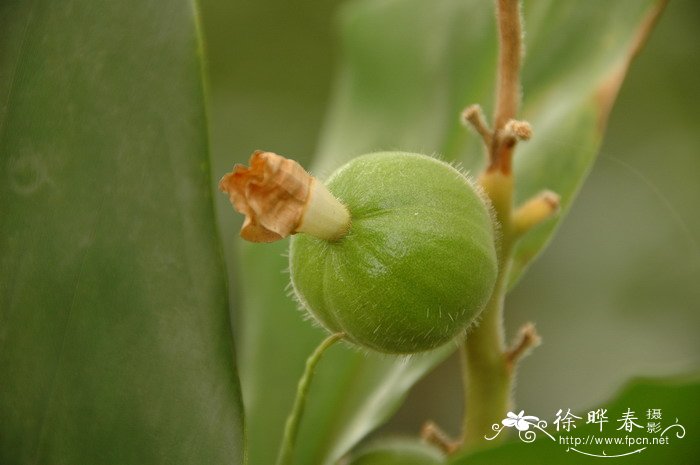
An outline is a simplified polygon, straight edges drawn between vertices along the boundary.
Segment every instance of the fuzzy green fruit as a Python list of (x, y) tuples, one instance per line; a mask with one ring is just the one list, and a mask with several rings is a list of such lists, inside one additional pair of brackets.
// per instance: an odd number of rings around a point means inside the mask
[(348, 208), (351, 218), (351, 228), (341, 240), (327, 241), (303, 233), (292, 237), (290, 247), (290, 268), (292, 284), (297, 300), (330, 332), (344, 332), (349, 340), (361, 346), (389, 353), (413, 353), (438, 347), (463, 333), (481, 311), (492, 291), (497, 273), (497, 265), (492, 217), (483, 198), (460, 172), (448, 164), (424, 155), (398, 152), (381, 152), (358, 157), (336, 171), (326, 183), (330, 192)]

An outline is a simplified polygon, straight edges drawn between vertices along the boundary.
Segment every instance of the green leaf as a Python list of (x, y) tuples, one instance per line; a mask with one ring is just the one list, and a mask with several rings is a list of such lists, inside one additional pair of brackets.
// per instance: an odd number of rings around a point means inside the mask
[[(523, 89), (526, 97), (523, 103), (522, 118), (530, 122), (536, 131), (533, 140), (519, 147), (515, 160), (516, 204), (522, 203), (543, 189), (553, 190), (561, 196), (561, 212), (558, 217), (527, 234), (517, 245), (510, 280), (512, 286), (529, 264), (544, 248), (572, 203), (594, 162), (601, 144), (608, 116), (632, 59), (639, 52), (666, 2), (658, 0), (639, 2), (616, 2), (603, 12), (593, 1), (575, 5), (562, 2), (553, 3), (547, 11), (538, 11), (535, 2), (529, 3), (525, 19), (534, 18), (528, 23), (528, 60), (523, 72)], [(555, 44), (551, 39), (552, 35), (558, 37)]]
[(443, 454), (434, 447), (414, 438), (393, 438), (389, 439), (383, 439), (363, 448), (352, 455), (347, 461), (347, 465), (437, 465), (445, 463), (445, 458)]
[(0, 17), (0, 293), (0, 464), (47, 464), (242, 463), (242, 411), (233, 353), (224, 269), (213, 215), (199, 43), (194, 5), (186, 0), (164, 3), (157, 1), (40, 0), (25, 2), (2, 2)]
[[(377, 150), (400, 150), (438, 154), (476, 173), (484, 163), (479, 139), (459, 124), (459, 113), (469, 104), (480, 103), (488, 114), (492, 105), (497, 46), (492, 2), (457, 0), (392, 0), (376, 1), (364, 0), (349, 3), (342, 14), (342, 50), (344, 59), (312, 172), (324, 176), (357, 155)], [(623, 77), (637, 31), (653, 2), (630, 0), (601, 9), (595, 2), (527, 2), (525, 13), (527, 54), (523, 72), (524, 98), (522, 116), (534, 125), (535, 139), (521, 147), (515, 161), (518, 202), (546, 187), (560, 192), (566, 212), (595, 157), (615, 87), (607, 85)], [(282, 272), (287, 266), (282, 246), (244, 246), (241, 261), (242, 288), (246, 291), (242, 308), (242, 369), (249, 420), (251, 462), (270, 463), (275, 453), (270, 441), (277, 445), (303, 361), (323, 336), (294, 310), (294, 305), (282, 290), (289, 280)], [(450, 347), (406, 360), (358, 353), (344, 347), (334, 347), (321, 362), (310, 393), (307, 415), (302, 423), (296, 463), (332, 463), (391, 414), (411, 386), (454, 348)], [(517, 250), (513, 281), (543, 247), (559, 220), (535, 230)]]
[[(591, 411), (601, 408), (607, 409), (608, 423), (603, 423), (601, 433), (599, 424), (586, 424), (588, 411), (576, 413), (581, 419), (576, 421), (577, 427), (569, 432), (557, 433), (550, 420), (546, 431), (553, 434), (555, 442), (538, 431), (537, 440), (531, 443), (525, 443), (516, 438), (496, 447), (459, 456), (448, 462), (452, 465), (473, 465), (516, 462), (525, 465), (531, 464), (548, 465), (591, 464), (601, 459), (584, 455), (583, 453), (603, 455), (603, 450), (609, 456), (629, 453), (644, 447), (640, 452), (627, 456), (614, 458), (614, 463), (627, 464), (651, 464), (666, 463), (683, 464), (696, 463), (699, 450), (697, 442), (697, 432), (700, 427), (700, 408), (695, 400), (700, 396), (700, 383), (697, 378), (691, 379), (661, 380), (643, 379), (632, 382), (611, 402), (591, 407)], [(671, 427), (664, 436), (668, 438), (668, 444), (600, 445), (587, 444), (575, 445), (558, 442), (564, 437), (561, 441), (573, 441), (567, 437), (584, 441), (590, 436), (598, 439), (631, 437), (638, 438), (660, 438), (659, 434), (645, 431), (649, 421), (661, 423), (662, 430), (676, 422), (684, 428), (684, 437), (679, 427)], [(618, 421), (627, 410), (631, 410), (636, 418), (635, 422), (644, 428), (631, 427), (634, 431), (616, 430), (624, 424)], [(658, 420), (647, 420), (648, 409), (660, 409), (662, 418)], [(526, 415), (541, 416), (536, 412), (526, 412)], [(575, 452), (569, 448), (574, 448), (584, 453)]]

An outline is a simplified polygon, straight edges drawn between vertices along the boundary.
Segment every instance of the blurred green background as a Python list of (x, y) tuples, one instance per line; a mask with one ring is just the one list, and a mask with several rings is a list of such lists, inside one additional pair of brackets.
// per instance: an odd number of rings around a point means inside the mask
[[(509, 336), (524, 322), (535, 321), (544, 343), (522, 364), (515, 394), (518, 406), (536, 415), (550, 417), (560, 408), (582, 409), (599, 406), (632, 377), (672, 375), (697, 371), (700, 364), (700, 338), (696, 337), (700, 316), (700, 219), (697, 213), (700, 196), (700, 154), (696, 144), (700, 123), (696, 101), (700, 88), (694, 70), (700, 69), (699, 3), (689, 0), (671, 2), (647, 46), (632, 67), (615, 106), (600, 155), (574, 206), (550, 245), (510, 295), (505, 312)], [(246, 162), (253, 149), (273, 150), (308, 164), (314, 152), (332, 87), (334, 72), (339, 62), (335, 18), (342, 1), (239, 1), (201, 0), (209, 85), (213, 184), (236, 163)], [(415, 434), (424, 420), (434, 418), (452, 434), (458, 431), (461, 396), (456, 361), (451, 358), (415, 387), (404, 406), (384, 430)], [(219, 223), (229, 270), (236, 270), (237, 233), (240, 222), (223, 194), (216, 198)], [(240, 295), (234, 274), (230, 273), (235, 317), (235, 296)], [(562, 140), (561, 153), (564, 158), (569, 147)]]

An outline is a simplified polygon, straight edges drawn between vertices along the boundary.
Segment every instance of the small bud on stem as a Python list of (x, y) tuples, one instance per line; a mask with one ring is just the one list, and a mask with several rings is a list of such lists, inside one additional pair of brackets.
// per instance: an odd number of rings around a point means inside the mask
[(492, 143), (491, 149), (490, 164), (487, 171), (500, 171), (510, 177), (512, 170), (512, 160), (514, 149), (518, 141), (522, 140), (527, 141), (532, 137), (532, 129), (529, 123), (523, 121), (509, 120), (503, 128), (496, 133), (494, 141)]
[(487, 148), (491, 147), (493, 134), (486, 121), (481, 106), (477, 104), (473, 104), (465, 109), (462, 114), (462, 119), (464, 124), (470, 124), (475, 131), (481, 136), (484, 143)]
[(510, 370), (512, 370), (516, 363), (528, 354), (535, 347), (541, 344), (541, 338), (537, 332), (534, 324), (529, 322), (525, 324), (520, 328), (518, 336), (513, 346), (506, 353), (506, 362)]
[(434, 445), (447, 455), (452, 454), (460, 448), (462, 442), (451, 439), (436, 423), (429, 421), (422, 426), (420, 435), (423, 440), (430, 444)]
[(552, 216), (558, 212), (560, 201), (560, 196), (551, 191), (543, 191), (523, 204), (514, 212), (512, 220), (514, 235), (520, 236)]

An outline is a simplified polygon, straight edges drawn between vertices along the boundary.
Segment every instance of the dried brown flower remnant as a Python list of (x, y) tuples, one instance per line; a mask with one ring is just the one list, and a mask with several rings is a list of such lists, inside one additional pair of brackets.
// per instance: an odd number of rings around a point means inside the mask
[(327, 240), (337, 240), (347, 232), (350, 222), (350, 217), (346, 208), (330, 194), (324, 185), (309, 174), (296, 162), (271, 152), (257, 151), (252, 154), (249, 162), (250, 166), (236, 165), (231, 173), (226, 174), (219, 183), (220, 190), (227, 193), (232, 204), (236, 210), (246, 216), (241, 232), (241, 237), (251, 242), (274, 242), (297, 232), (305, 232)]

